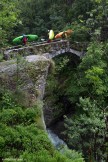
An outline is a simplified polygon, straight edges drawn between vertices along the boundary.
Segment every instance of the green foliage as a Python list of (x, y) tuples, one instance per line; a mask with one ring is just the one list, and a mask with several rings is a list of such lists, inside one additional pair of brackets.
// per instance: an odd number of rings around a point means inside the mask
[(90, 28), (88, 28), (82, 24), (80, 23), (75, 23), (77, 22), (73, 23), (72, 26), (71, 24), (73, 31), (71, 38), (71, 41), (74, 42), (83, 42), (81, 43), (85, 42), (88, 42), (90, 40), (89, 29)]
[(105, 0), (94, 0), (96, 1), (92, 1), (94, 6), (92, 10), (86, 13), (90, 16), (89, 17), (86, 21), (86, 26), (89, 27), (91, 35), (93, 35), (95, 36), (92, 38), (96, 39), (96, 35), (94, 35), (94, 34), (95, 30), (99, 29), (97, 30), (101, 32), (99, 33), (98, 31), (98, 40), (107, 40), (107, 32), (106, 30), (103, 34), (104, 27), (107, 28), (107, 24), (108, 8), (108, 2)]
[(104, 60), (104, 53), (105, 49), (101, 43), (97, 42), (94, 42), (89, 45), (88, 50), (85, 57), (82, 58), (82, 61), (77, 69), (78, 70), (74, 73), (75, 72), (70, 72), (70, 74), (67, 80), (66, 81), (66, 85), (68, 85), (65, 90), (66, 90), (66, 95), (68, 95), (71, 102), (76, 102), (76, 100), (78, 101), (79, 96), (86, 96), (93, 98), (98, 99), (101, 104), (102, 99), (105, 99), (107, 96), (107, 76), (106, 71), (107, 73), (107, 67), (106, 60)]
[[(62, 56), (55, 58), (55, 73), (49, 75), (47, 79), (46, 87), (45, 92), (46, 92), (45, 97), (45, 101), (49, 103), (52, 108), (53, 114), (54, 119), (58, 119), (57, 118), (62, 116), (67, 110), (68, 112), (68, 106), (70, 101), (68, 101), (65, 91), (65, 88), (68, 88), (68, 84), (66, 85), (67, 82), (66, 81), (68, 76), (72, 76), (72, 73), (74, 73), (74, 71), (71, 72), (72, 67), (75, 67), (76, 65), (74, 61), (73, 61), (74, 59), (72, 55), (71, 57), (68, 53), (68, 55)], [(77, 59), (76, 57), (75, 59)], [(77, 63), (77, 60), (76, 61)]]
[(1, 122), (0, 127), (0, 157), (5, 161), (8, 159), (12, 161), (22, 160), (26, 162), (32, 161), (33, 162), (37, 161), (42, 162), (44, 161), (49, 162), (73, 162), (77, 161), (77, 159), (81, 158), (80, 154), (78, 154), (74, 152), (72, 157), (70, 156), (68, 151), (68, 155), (63, 155), (56, 151), (49, 140), (47, 135), (45, 131), (41, 129), (39, 129), (38, 124), (35, 120), (40, 116), (40, 112), (39, 107), (40, 109), (40, 103), (39, 103), (33, 107), (26, 108), (19, 106), (14, 102), (12, 98), (12, 94), (8, 91), (8, 92), (1, 93), (0, 104), (1, 109), (0, 110), (0, 118)]
[(73, 162), (84, 162), (84, 159), (82, 158), (82, 154), (78, 152), (74, 151), (76, 150), (71, 150), (67, 149), (64, 151), (64, 155), (69, 158), (72, 159)]
[(53, 29), (55, 33), (55, 34), (64, 29), (67, 25), (72, 23), (72, 29), (73, 27), (73, 22), (77, 21), (79, 22), (81, 17), (83, 16), (83, 19), (87, 18), (87, 16), (86, 12), (88, 12), (92, 9), (93, 5), (93, 3), (89, 0), (90, 1), (82, 0), (84, 1), (79, 1), (77, 0), (73, 2), (69, 1), (65, 1), (63, 2), (62, 0), (55, 2), (56, 1), (52, 1), (40, 0), (42, 1), (27, 0), (26, 2), (21, 0), (19, 3), (18, 8), (21, 12), (20, 13), (21, 22), (17, 28), (16, 33), (25, 33), (23, 32), (29, 33), (33, 33), (37, 34), (41, 37), (42, 36), (46, 38), (48, 37), (48, 29)]
[[(55, 100), (53, 106), (56, 102), (57, 109), (55, 109), (57, 113), (60, 112), (61, 106), (64, 102), (64, 95), (65, 97), (65, 102), (67, 101), (72, 103), (79, 103), (78, 105), (74, 104), (76, 109), (75, 113), (72, 117), (66, 118), (65, 123), (66, 121), (66, 128), (67, 142), (70, 147), (78, 151), (83, 153), (84, 157), (89, 160), (95, 161), (103, 160), (107, 158), (107, 153), (106, 149), (107, 145), (106, 136), (107, 132), (106, 128), (105, 119), (107, 116), (107, 111), (108, 113), (107, 106), (108, 102), (107, 101), (107, 91), (108, 77), (107, 66), (108, 56), (107, 58), (108, 51), (107, 44), (100, 43), (99, 41), (94, 41), (89, 44), (86, 55), (82, 59), (82, 61), (77, 68), (72, 68), (72, 63), (71, 59), (67, 60), (57, 58), (56, 73), (55, 71), (56, 77), (48, 79), (49, 87), (49, 93), (51, 91), (52, 95)], [(62, 114), (65, 109), (65, 104), (62, 107)], [(58, 80), (59, 77), (59, 82)], [(56, 83), (58, 84), (53, 84)], [(79, 100), (80, 97), (80, 102)]]
[(7, 44), (7, 40), (11, 38), (13, 28), (15, 27), (18, 22), (17, 19), (19, 11), (17, 10), (16, 6), (16, 2), (14, 2), (11, 0), (2, 0), (0, 3), (0, 39), (1, 37), (0, 42), (0, 47), (3, 46), (5, 46)]
[[(57, 117), (66, 112), (69, 106), (70, 111), (74, 107), (70, 104), (74, 104), (76, 109), (75, 114), (72, 118), (66, 119), (67, 134), (68, 138), (67, 140), (71, 148), (74, 148), (79, 151), (82, 151), (89, 161), (101, 161), (108, 158), (106, 154), (107, 149), (106, 134), (107, 127), (105, 125), (105, 118), (107, 117), (108, 93), (108, 52), (108, 45), (107, 41), (108, 35), (107, 27), (108, 9), (108, 4), (107, 0), (76, 0), (72, 1), (60, 0), (56, 1), (48, 0), (30, 0), (22, 1), (3, 0), (0, 3), (0, 47), (5, 46), (13, 39), (13, 35), (16, 36), (26, 33), (37, 34), (42, 37), (48, 38), (48, 29), (54, 29), (55, 34), (62, 30), (72, 29), (73, 31), (71, 38), (72, 45), (74, 48), (74, 43), (81, 42), (81, 48), (77, 48), (80, 50), (86, 50), (86, 55), (82, 59), (80, 65), (76, 58), (74, 58), (76, 66), (73, 62), (70, 57), (58, 58), (56, 60), (56, 65), (55, 72), (49, 76), (47, 84), (47, 99), (54, 104), (56, 113), (53, 114)], [(45, 161), (54, 162), (58, 161), (59, 162), (82, 161), (82, 158), (74, 152), (67, 152), (62, 155), (57, 152), (55, 152), (46, 135), (43, 131), (39, 129), (38, 122), (40, 115), (39, 105), (25, 109), (14, 102), (23, 99), (24, 95), (20, 95), (20, 92), (14, 97), (7, 92), (2, 95), (0, 93), (0, 102), (1, 112), (0, 116), (1, 122), (0, 150), (3, 157), (16, 158), (16, 157), (23, 158), (27, 161), (37, 161), (41, 162)], [(28, 66), (28, 73), (30, 76), (34, 76), (34, 82), (36, 82), (36, 70), (32, 73)], [(21, 86), (22, 82), (18, 77), (16, 79), (18, 86)], [(83, 48), (83, 44), (86, 41), (88, 48)], [(40, 92), (36, 92), (37, 96)], [(88, 44), (91, 41), (89, 45)]]
[(80, 18), (81, 16), (83, 19), (87, 19), (87, 14), (85, 14), (93, 8), (93, 4), (91, 0), (85, 1), (87, 0), (75, 0), (73, 3), (72, 8), (70, 8), (69, 13), (72, 19), (75, 21), (77, 20), (77, 22)]
[(87, 0), (64, 1), (66, 0), (53, 1), (49, 0), (50, 1), (43, 0), (39, 1), (31, 0), (26, 0), (26, 2), (22, 0), (18, 1), (18, 0), (14, 1), (10, 0), (4, 1), (6, 0), (2, 0), (0, 4), (0, 21), (1, 19), (0, 29), (1, 43), (0, 41), (1, 46), (6, 45), (6, 43), (13, 39), (13, 35), (14, 36), (22, 35), (23, 33), (30, 34), (28, 33), (40, 35), (39, 36), (39, 37), (43, 37), (47, 39), (48, 39), (48, 29), (53, 29), (55, 33), (55, 34), (67, 28), (68, 29), (70, 28), (75, 29), (74, 31), (72, 40), (79, 41), (85, 41), (85, 40), (89, 41), (90, 38), (96, 29), (100, 28), (107, 24), (108, 6), (108, 4), (106, 0), (94, 0), (96, 1), (91, 0), (85, 1)]
[(65, 57), (62, 57), (58, 59), (56, 59), (56, 73), (60, 73), (58, 72), (62, 73), (65, 69), (65, 68), (69, 61), (69, 57), (67, 56), (63, 56)]
[(91, 85), (92, 89), (92, 91), (90, 91), (96, 95), (104, 95), (106, 93), (107, 89), (105, 82), (106, 78), (105, 72), (106, 70), (106, 65), (107, 67), (105, 60), (103, 59), (104, 51), (102, 44), (101, 44), (97, 42), (95, 44), (95, 42), (88, 47), (88, 53), (86, 57), (84, 58), (83, 58), (82, 62), (79, 67), (80, 68), (84, 70), (85, 70), (85, 78), (87, 78), (88, 85)]
[(104, 71), (104, 70), (98, 67), (92, 67), (92, 69), (90, 69), (85, 72), (86, 74), (86, 76), (85, 76), (89, 81), (90, 84), (93, 84), (93, 88), (95, 92), (96, 90), (96, 94), (101, 95), (102, 93), (103, 95), (106, 90), (106, 88), (103, 84), (103, 82), (101, 78), (102, 78)]
[(94, 158), (97, 161), (101, 160), (99, 159), (104, 159), (106, 154), (104, 149), (105, 135), (106, 128), (104, 116), (104, 110), (100, 109), (97, 105), (96, 101), (91, 102), (89, 98), (85, 98), (85, 99), (80, 98), (80, 102), (78, 105), (79, 108), (83, 110), (82, 113), (76, 116), (76, 115), (70, 118), (71, 119), (66, 118), (65, 121), (65, 125), (67, 129), (65, 133), (67, 134), (68, 138), (68, 144), (73, 146), (76, 149), (82, 151), (86, 158), (88, 158), (90, 161), (90, 157), (94, 162)]
[[(33, 1), (27, 0), (26, 2), (21, 0), (19, 3), (18, 7), (21, 12), (20, 14), (21, 22), (20, 29), (18, 26), (17, 29), (18, 31), (17, 32), (23, 33), (27, 32), (25, 33), (32, 33), (30, 34), (34, 33), (39, 35), (39, 36), (43, 35), (43, 33), (47, 32), (46, 25), (45, 25), (46, 23), (45, 22), (47, 17), (45, 16), (47, 16), (47, 12), (43, 12), (43, 9), (44, 11), (47, 7), (47, 3), (46, 1), (46, 5), (44, 0), (40, 1), (36, 1), (32, 0)], [(45, 9), (44, 8), (45, 6)]]
[(82, 155), (74, 151), (65, 150), (65, 151), (64, 155), (60, 155), (56, 150), (55, 152), (51, 157), (50, 153), (49, 155), (47, 151), (43, 150), (40, 151), (36, 153), (38, 154), (29, 154), (29, 155), (28, 157), (28, 152), (25, 152), (23, 156), (25, 162), (29, 162), (30, 161), (35, 162), (36, 159), (36, 162), (44, 162), (42, 161), (47, 162), (84, 162), (83, 158), (80, 156)]
[(11, 157), (11, 156), (15, 158), (15, 157), (19, 157), (24, 151), (25, 150), (33, 151), (39, 150), (43, 148), (47, 150), (51, 150), (50, 146), (52, 147), (49, 141), (47, 136), (43, 131), (38, 129), (37, 127), (36, 118), (39, 117), (40, 113), (40, 110), (38, 109), (38, 105), (30, 108), (24, 108), (20, 107), (13, 102), (10, 94), (8, 93), (4, 93), (2, 96), (0, 104), (1, 108), (0, 118), (1, 120), (1, 124), (0, 126), (2, 131), (0, 131), (1, 144), (0, 144), (2, 148), (1, 153), (2, 157), (7, 158)]

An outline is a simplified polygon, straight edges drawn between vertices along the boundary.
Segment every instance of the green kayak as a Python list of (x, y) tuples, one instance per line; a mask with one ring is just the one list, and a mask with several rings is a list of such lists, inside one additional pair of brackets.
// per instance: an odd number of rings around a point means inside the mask
[(18, 36), (20, 37), (16, 37), (15, 40), (14, 38), (12, 42), (15, 44), (21, 44), (22, 42), (22, 40), (23, 36)]
[[(24, 35), (28, 38), (27, 39), (28, 42), (37, 41), (38, 40), (38, 36), (36, 35), (28, 34), (30, 35)], [(23, 36), (18, 36), (20, 37), (16, 37), (15, 40), (14, 38), (12, 42), (15, 44), (22, 44), (22, 42)]]

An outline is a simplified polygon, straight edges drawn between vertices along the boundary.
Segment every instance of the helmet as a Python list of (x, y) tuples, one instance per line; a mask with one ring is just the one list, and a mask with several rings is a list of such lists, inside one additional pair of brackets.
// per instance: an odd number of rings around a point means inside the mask
[(27, 35), (23, 34), (23, 38), (24, 37)]

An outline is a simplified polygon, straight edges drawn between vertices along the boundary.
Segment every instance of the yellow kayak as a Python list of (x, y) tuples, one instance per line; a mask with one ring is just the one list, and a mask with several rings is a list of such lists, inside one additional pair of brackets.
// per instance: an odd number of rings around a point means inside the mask
[(49, 38), (51, 41), (54, 37), (54, 32), (55, 31), (51, 30), (49, 32)]

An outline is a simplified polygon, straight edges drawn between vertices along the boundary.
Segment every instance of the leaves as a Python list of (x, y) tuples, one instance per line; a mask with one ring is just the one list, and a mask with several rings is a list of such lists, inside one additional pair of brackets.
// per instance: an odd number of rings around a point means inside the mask
[(100, 152), (97, 151), (97, 148), (99, 151), (99, 149), (104, 152), (104, 150), (101, 150), (102, 144), (102, 143), (104, 140), (105, 127), (104, 115), (102, 111), (97, 106), (97, 105), (96, 101), (91, 102), (89, 98), (82, 99), (84, 98), (80, 98), (80, 102), (78, 105), (78, 107), (82, 108), (84, 111), (85, 112), (81, 111), (83, 112), (78, 116), (74, 116), (68, 119), (67, 117), (65, 120), (65, 126), (67, 129), (65, 133), (67, 134), (69, 139), (68, 143), (72, 145), (75, 149), (82, 150), (86, 157), (90, 155), (87, 155), (85, 150), (89, 150), (89, 148), (91, 148), (93, 152), (94, 155), (95, 153), (95, 151), (98, 156), (98, 158), (100, 157), (101, 159)]
[(1, 8), (0, 13), (0, 39), (1, 37), (0, 42), (0, 46), (5, 45), (3, 44), (7, 43), (7, 39), (10, 39), (12, 32), (13, 27), (15, 27), (17, 23), (18, 13), (18, 11), (16, 7), (16, 2), (14, 2), (11, 0), (6, 0), (8, 1), (2, 0), (0, 4)]

